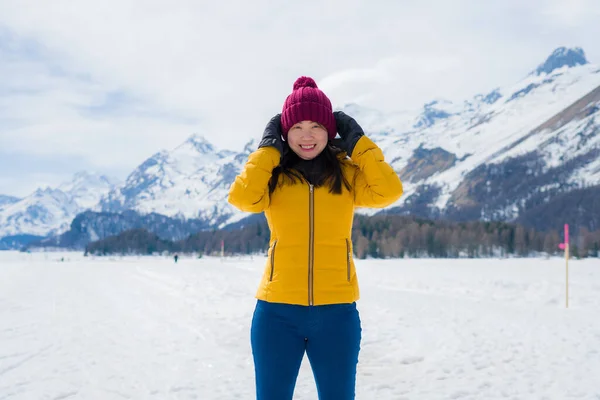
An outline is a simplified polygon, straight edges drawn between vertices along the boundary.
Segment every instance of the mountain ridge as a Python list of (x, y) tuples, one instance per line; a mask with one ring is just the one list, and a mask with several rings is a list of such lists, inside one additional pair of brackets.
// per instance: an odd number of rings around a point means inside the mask
[[(578, 188), (600, 184), (600, 163), (594, 155), (600, 145), (600, 68), (588, 61), (582, 49), (558, 48), (530, 74), (515, 84), (498, 87), (460, 102), (438, 99), (425, 103), (418, 114), (408, 114), (402, 111), (387, 113), (353, 104), (338, 107), (356, 118), (366, 132), (382, 149), (387, 159), (403, 180), (406, 195), (383, 212), (411, 213), (426, 218), (461, 218), (465, 215), (485, 220), (505, 219), (511, 221), (541, 201), (550, 201), (544, 192), (561, 195)], [(100, 197), (97, 203), (89, 208), (100, 212), (121, 213), (131, 209), (140, 214), (156, 213), (171, 218), (199, 220), (208, 227), (221, 228), (242, 221), (251, 215), (240, 212), (226, 202), (228, 187), (257, 146), (258, 138), (248, 141), (242, 152), (218, 149), (203, 135), (195, 133), (173, 149), (159, 151), (140, 164), (121, 184), (111, 186)], [(530, 176), (523, 179), (530, 187), (521, 185), (518, 190), (506, 187), (502, 181), (512, 181), (511, 171), (532, 171)], [(11, 229), (8, 234), (57, 234), (67, 229), (72, 219), (51, 231)], [(0, 209), (0, 238), (8, 231), (2, 229), (2, 217), (13, 204)], [(372, 215), (382, 211), (363, 209), (357, 213)], [(68, 207), (67, 195), (63, 207)]]

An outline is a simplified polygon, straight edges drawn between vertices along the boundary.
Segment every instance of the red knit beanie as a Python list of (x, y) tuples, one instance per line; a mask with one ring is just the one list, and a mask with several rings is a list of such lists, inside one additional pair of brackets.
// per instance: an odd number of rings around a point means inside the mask
[(283, 136), (286, 141), (288, 132), (294, 124), (306, 120), (316, 122), (324, 126), (328, 133), (328, 137), (330, 140), (334, 138), (337, 131), (335, 118), (333, 112), (331, 103), (327, 96), (318, 88), (314, 80), (310, 77), (302, 76), (296, 80), (293, 86), (293, 91), (286, 99), (282, 109), (281, 120)]

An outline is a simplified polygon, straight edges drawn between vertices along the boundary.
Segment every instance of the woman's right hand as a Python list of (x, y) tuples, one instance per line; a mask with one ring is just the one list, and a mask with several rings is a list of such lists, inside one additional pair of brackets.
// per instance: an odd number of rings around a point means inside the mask
[(277, 114), (269, 121), (263, 133), (261, 141), (259, 143), (258, 148), (271, 146), (276, 148), (283, 155), (283, 146), (281, 122), (281, 114)]

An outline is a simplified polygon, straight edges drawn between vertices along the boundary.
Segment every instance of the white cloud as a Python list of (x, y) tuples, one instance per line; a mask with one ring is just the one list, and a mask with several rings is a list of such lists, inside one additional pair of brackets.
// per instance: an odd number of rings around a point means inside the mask
[[(595, 42), (600, 30), (591, 15), (598, 10), (595, 0), (578, 0), (573, 9), (558, 1), (530, 1), (480, 2), (468, 0), (415, 2), (351, 0), (287, 2), (274, 3), (266, 0), (217, 2), (137, 0), (65, 1), (3, 0), (0, 4), (0, 74), (0, 147), (5, 151), (16, 151), (33, 157), (47, 155), (84, 158), (97, 170), (128, 171), (160, 149), (174, 147), (193, 133), (201, 133), (220, 147), (240, 149), (248, 139), (260, 137), (265, 124), (280, 108), (298, 75), (312, 75), (338, 105), (354, 100), (386, 110), (418, 107), (434, 97), (464, 98), (519, 79), (557, 47), (564, 44), (583, 46), (591, 60), (600, 60), (600, 51)], [(0, 192), (9, 194), (18, 190), (0, 183)]]
[(597, 24), (600, 17), (600, 3), (596, 0), (549, 0), (542, 11), (542, 15), (551, 19), (553, 23), (559, 24), (572, 29), (576, 29), (580, 28), (584, 25), (593, 23)]
[(419, 107), (431, 98), (433, 92), (439, 97), (456, 95), (458, 82), (453, 80), (454, 85), (444, 85), (448, 75), (461, 75), (460, 70), (463, 66), (461, 60), (453, 55), (417, 55), (405, 54), (405, 55), (382, 59), (375, 64), (372, 68), (352, 69), (341, 71), (328, 76), (319, 82), (320, 86), (329, 96), (337, 106), (352, 102), (375, 108), (384, 111), (394, 111)]

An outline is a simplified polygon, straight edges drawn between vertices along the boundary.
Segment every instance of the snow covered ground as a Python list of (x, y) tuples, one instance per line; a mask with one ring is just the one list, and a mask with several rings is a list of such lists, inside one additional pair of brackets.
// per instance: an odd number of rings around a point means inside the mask
[[(0, 252), (0, 399), (20, 400), (103, 399), (254, 399), (253, 371), (248, 332), (254, 302), (253, 298), (264, 258), (232, 260), (183, 258), (177, 265), (169, 258), (85, 258), (80, 254)], [(357, 261), (362, 297), (358, 304), (364, 328), (357, 386), (357, 400), (436, 399), (600, 399), (600, 260), (571, 261), (570, 309), (565, 309), (564, 259), (473, 260), (379, 260)], [(306, 358), (298, 382), (295, 399), (316, 399), (316, 390)]]

